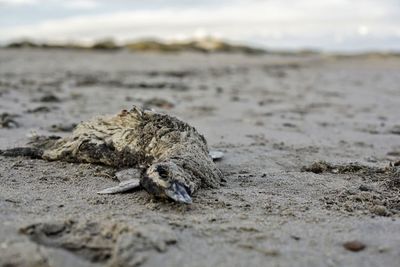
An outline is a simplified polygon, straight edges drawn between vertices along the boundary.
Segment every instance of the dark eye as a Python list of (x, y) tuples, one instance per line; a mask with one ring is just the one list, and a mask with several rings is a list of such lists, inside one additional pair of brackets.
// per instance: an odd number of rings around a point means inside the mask
[(164, 168), (162, 166), (158, 166), (157, 169), (157, 171), (160, 177), (166, 179), (168, 176), (168, 171)]

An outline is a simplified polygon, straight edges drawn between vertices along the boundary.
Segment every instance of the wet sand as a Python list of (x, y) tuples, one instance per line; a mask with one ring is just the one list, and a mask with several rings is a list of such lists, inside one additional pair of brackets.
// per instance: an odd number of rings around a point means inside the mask
[(155, 200), (144, 191), (115, 195), (97, 195), (96, 191), (117, 184), (112, 168), (87, 164), (76, 164), (19, 158), (0, 157), (0, 266), (397, 266), (400, 261), (400, 166), (400, 123), (399, 116), (400, 90), (400, 59), (395, 57), (353, 57), (311, 56), (172, 54), (137, 54), (125, 52), (112, 52), (2, 49), (0, 55), (0, 149), (24, 145), (32, 135), (67, 135), (76, 123), (101, 114), (114, 114), (135, 104), (175, 115), (195, 126), (208, 140), (210, 148), (225, 152), (225, 158), (217, 163), (227, 182), (222, 188), (198, 191), (191, 206)]

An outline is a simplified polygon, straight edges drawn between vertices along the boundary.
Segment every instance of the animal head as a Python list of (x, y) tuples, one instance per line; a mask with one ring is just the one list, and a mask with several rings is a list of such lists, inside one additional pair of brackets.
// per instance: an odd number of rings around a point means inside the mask
[(192, 203), (191, 195), (192, 193), (191, 187), (186, 179), (187, 173), (179, 166), (172, 162), (160, 162), (152, 165), (148, 168), (144, 176), (141, 181), (141, 185), (145, 188), (146, 191), (155, 196), (164, 198), (168, 198), (173, 200), (177, 202), (189, 204)]

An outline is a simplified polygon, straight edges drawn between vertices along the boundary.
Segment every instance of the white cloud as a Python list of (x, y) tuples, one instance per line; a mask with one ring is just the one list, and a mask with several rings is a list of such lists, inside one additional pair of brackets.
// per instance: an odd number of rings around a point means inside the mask
[(66, 1), (58, 0), (0, 0), (0, 6), (32, 6), (34, 5), (39, 6), (39, 5), (43, 6), (50, 5), (61, 7), (79, 9), (91, 9), (99, 6), (101, 1), (102, 0), (70, 0)]
[(39, 1), (35, 0), (0, 0), (0, 6), (4, 5), (5, 6), (7, 5), (12, 6), (29, 5), (35, 4)]
[(93, 0), (77, 0), (73, 1), (66, 1), (62, 4), (67, 8), (74, 9), (92, 9), (96, 8), (101, 4), (97, 1)]

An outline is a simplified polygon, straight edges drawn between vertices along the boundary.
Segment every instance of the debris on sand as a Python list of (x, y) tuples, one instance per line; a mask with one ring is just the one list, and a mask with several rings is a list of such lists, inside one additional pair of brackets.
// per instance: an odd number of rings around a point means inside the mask
[(315, 161), (317, 162), (313, 162), (311, 165), (302, 167), (301, 171), (306, 172), (312, 172), (318, 174), (330, 171), (332, 170), (332, 166), (328, 163), (324, 161)]
[(213, 115), (216, 109), (216, 107), (212, 106), (205, 105), (201, 105), (199, 106), (192, 106), (191, 108), (191, 112), (192, 110), (193, 114), (204, 116), (209, 116)]
[(41, 106), (31, 109), (29, 109), (25, 112), (30, 113), (47, 113), (51, 111), (51, 108), (50, 108), (46, 106)]
[(396, 125), (392, 127), (389, 131), (389, 133), (397, 135), (400, 135), (400, 125)]
[(395, 150), (387, 152), (387, 156), (398, 157), (400, 157), (400, 150)]
[(361, 174), (365, 175), (380, 174), (389, 173), (394, 171), (391, 166), (385, 167), (373, 167), (362, 165), (358, 163), (338, 164), (333, 164), (323, 161), (315, 161), (311, 165), (302, 167), (300, 171), (307, 172), (312, 172), (318, 174), (324, 173), (345, 174)]
[(69, 123), (63, 124), (65, 123), (61, 123), (57, 124), (54, 124), (50, 126), (48, 130), (51, 132), (72, 132), (73, 130), (77, 125), (76, 123)]
[(282, 124), (282, 126), (290, 128), (296, 128), (297, 126), (297, 125), (292, 123), (286, 122)]
[(184, 78), (188, 76), (194, 76), (196, 73), (193, 71), (187, 71), (181, 70), (183, 71), (175, 70), (177, 71), (171, 70), (173, 71), (151, 71), (144, 73), (147, 75), (151, 77), (155, 77), (162, 76), (176, 78)]
[(9, 113), (5, 112), (0, 114), (0, 128), (17, 128), (19, 127), (19, 123), (18, 122), (14, 120), (14, 119), (19, 116), (15, 114), (11, 114)]
[(147, 259), (156, 253), (164, 253), (172, 246), (176, 245), (178, 241), (173, 232), (169, 229), (163, 226), (151, 227), (144, 226), (135, 231), (121, 235), (117, 240), (113, 252), (110, 266), (127, 266), (131, 267), (138, 266), (147, 261)]
[(400, 187), (400, 168), (391, 164), (385, 167), (381, 167), (367, 166), (356, 163), (342, 164), (335, 165), (322, 161), (317, 161), (308, 166), (302, 168), (302, 171), (320, 174), (324, 173), (339, 174), (353, 174), (364, 182), (360, 185), (342, 190), (335, 190), (323, 197), (322, 201), (327, 209), (331, 209), (340, 210), (352, 213), (354, 212), (369, 213), (380, 216), (391, 216), (400, 213), (400, 198), (397, 193)]
[(67, 220), (65, 221), (55, 221), (32, 224), (25, 227), (20, 228), (19, 233), (29, 236), (30, 240), (42, 246), (47, 247), (56, 248), (70, 252), (70, 254), (64, 254), (72, 258), (76, 257), (94, 263), (102, 263), (113, 266), (137, 266), (146, 261), (149, 257), (155, 253), (162, 253), (168, 250), (169, 246), (177, 244), (177, 240), (173, 232), (168, 228), (159, 225), (155, 226), (144, 225), (133, 229), (122, 223), (106, 223), (91, 221), (78, 222), (73, 220)]
[(146, 82), (142, 82), (138, 83), (127, 83), (122, 85), (121, 87), (131, 88), (148, 89), (170, 89), (176, 91), (187, 91), (188, 87), (185, 85), (181, 83), (171, 82), (150, 82), (152, 83)]
[(364, 250), (366, 247), (366, 245), (359, 241), (355, 240), (353, 241), (345, 242), (343, 245), (344, 248), (350, 251), (354, 252), (358, 252)]
[(176, 105), (170, 101), (163, 98), (155, 97), (147, 100), (143, 103), (143, 107), (144, 109), (148, 109), (154, 107), (165, 109), (171, 109)]
[(246, 243), (242, 243), (238, 245), (240, 246), (238, 247), (245, 249), (258, 252), (266, 256), (270, 256), (274, 257), (282, 255), (280, 254), (282, 253), (278, 250), (273, 248), (269, 248), (259, 247), (252, 244)]
[(51, 102), (56, 103), (60, 102), (60, 99), (56, 96), (53, 94), (47, 94), (43, 96), (38, 100), (41, 102)]
[(75, 87), (81, 87), (98, 86), (119, 88), (134, 89), (141, 89), (158, 90), (169, 89), (175, 91), (186, 91), (190, 88), (186, 85), (179, 81), (140, 81), (136, 82), (122, 79), (124, 78), (117, 79), (113, 78), (109, 78), (104, 75), (96, 74), (91, 75), (75, 75)]
[(73, 78), (74, 82), (76, 87), (82, 87), (91, 86), (102, 83), (104, 82), (100, 79), (100, 77), (104, 77), (104, 75), (98, 74), (90, 74), (86, 75), (80, 74), (74, 74), (70, 73), (69, 76), (72, 76), (69, 78)]
[(81, 258), (85, 259), (92, 262), (102, 262), (108, 260), (111, 256), (113, 241), (114, 243), (119, 229), (113, 229), (111, 226), (106, 228), (96, 223), (91, 222), (80, 224), (72, 220), (68, 220), (63, 222), (58, 221), (54, 222), (37, 223), (20, 228), (20, 233), (28, 236), (33, 242), (46, 247), (53, 247), (66, 250)]
[(371, 214), (379, 216), (392, 216), (400, 213), (400, 199), (396, 190), (389, 189), (384, 185), (382, 185), (373, 191), (362, 191), (351, 188), (342, 190), (333, 190), (332, 192), (328, 192), (321, 200), (324, 204), (325, 208), (329, 210), (336, 210), (345, 212), (351, 214)]

